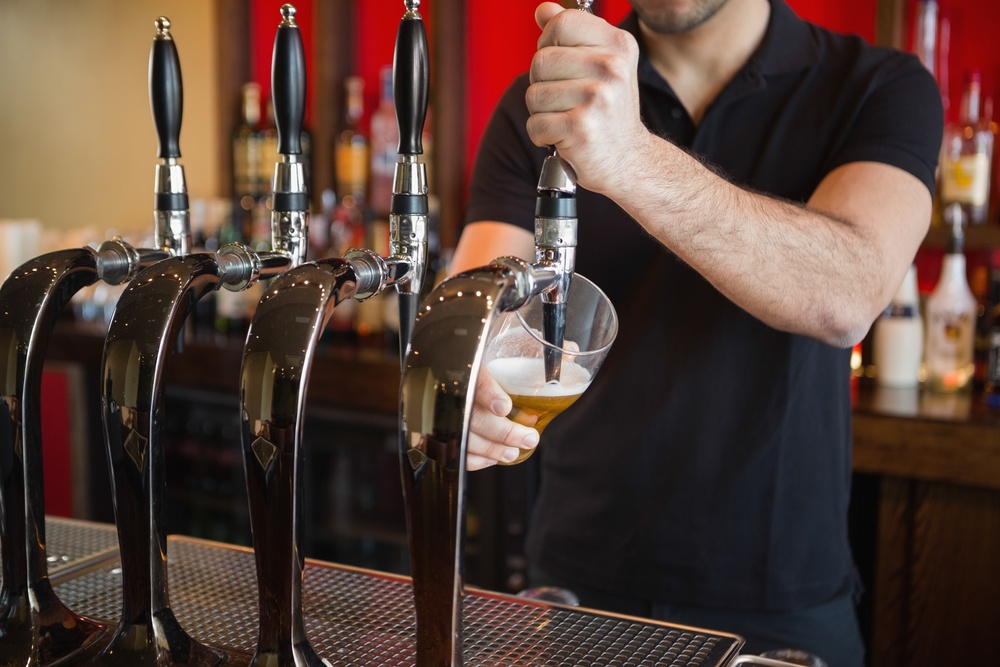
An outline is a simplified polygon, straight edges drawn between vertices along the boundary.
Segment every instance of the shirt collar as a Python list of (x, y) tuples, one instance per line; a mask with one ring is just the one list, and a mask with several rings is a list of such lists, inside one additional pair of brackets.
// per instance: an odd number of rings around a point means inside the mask
[[(815, 63), (819, 55), (819, 47), (810, 24), (798, 17), (784, 0), (770, 0), (771, 8), (767, 29), (763, 40), (747, 64), (749, 68), (757, 70), (764, 76), (780, 75), (805, 69)], [(639, 71), (639, 82), (662, 88), (666, 83), (652, 66), (646, 55), (640, 34), (637, 14), (633, 9), (618, 26), (635, 36), (640, 48)]]

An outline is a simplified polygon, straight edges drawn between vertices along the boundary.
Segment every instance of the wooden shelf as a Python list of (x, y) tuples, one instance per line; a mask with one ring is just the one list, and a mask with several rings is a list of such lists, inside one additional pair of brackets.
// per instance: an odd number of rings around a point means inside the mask
[[(965, 248), (969, 250), (1000, 249), (1000, 224), (991, 223), (984, 225), (969, 226), (965, 229)], [(930, 228), (924, 242), (924, 247), (937, 248), (943, 248), (947, 246), (949, 235), (949, 229), (941, 224)]]

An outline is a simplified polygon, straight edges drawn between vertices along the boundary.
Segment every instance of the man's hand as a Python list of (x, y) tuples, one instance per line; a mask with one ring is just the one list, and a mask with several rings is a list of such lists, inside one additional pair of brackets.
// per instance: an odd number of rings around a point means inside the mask
[(513, 407), (509, 396), (489, 373), (486, 369), (482, 367), (475, 390), (474, 404), (470, 422), (467, 461), (467, 470), (480, 470), (494, 465), (500, 462), (510, 462), (516, 459), (521, 449), (532, 449), (539, 443), (539, 433), (529, 425), (522, 425), (507, 418)]
[(555, 146), (562, 158), (568, 161), (575, 171), (580, 185), (595, 192), (612, 193), (623, 185), (620, 180), (632, 171), (623, 161), (635, 158), (650, 135), (640, 117), (637, 77), (638, 46), (632, 35), (610, 25), (602, 19), (584, 11), (566, 10), (554, 2), (545, 2), (536, 9), (536, 21), (543, 31), (530, 67), (530, 85), (526, 94), (526, 104), (531, 115), (527, 123), (527, 130), (533, 142), (540, 146)]

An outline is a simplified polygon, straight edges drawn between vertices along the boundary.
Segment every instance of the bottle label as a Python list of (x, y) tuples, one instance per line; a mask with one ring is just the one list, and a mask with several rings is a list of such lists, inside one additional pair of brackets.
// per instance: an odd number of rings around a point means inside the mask
[(956, 202), (976, 206), (982, 206), (986, 204), (989, 190), (989, 172), (990, 168), (988, 156), (982, 152), (969, 155), (964, 155), (956, 160), (947, 159), (944, 166), (942, 185), (942, 199), (947, 202)]
[(339, 144), (335, 150), (335, 163), (337, 174), (337, 179), (344, 191), (340, 195), (346, 195), (356, 191), (365, 192), (368, 178), (369, 161), (368, 148), (366, 144), (359, 143)]
[(974, 317), (969, 313), (952, 313), (929, 314), (926, 362), (928, 374), (931, 378), (947, 378), (965, 374), (973, 365), (973, 335)]

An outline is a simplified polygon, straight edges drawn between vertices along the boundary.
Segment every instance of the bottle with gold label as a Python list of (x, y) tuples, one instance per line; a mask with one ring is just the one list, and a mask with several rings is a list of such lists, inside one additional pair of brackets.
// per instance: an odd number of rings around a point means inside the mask
[[(966, 77), (959, 120), (946, 126), (942, 153), (941, 200), (945, 213), (953, 209), (952, 204), (959, 205), (965, 221), (969, 224), (977, 225), (986, 223), (988, 216), (993, 147), (993, 135), (987, 124), (981, 121), (981, 75), (974, 69)], [(945, 222), (950, 225), (954, 223), (946, 218)]]

